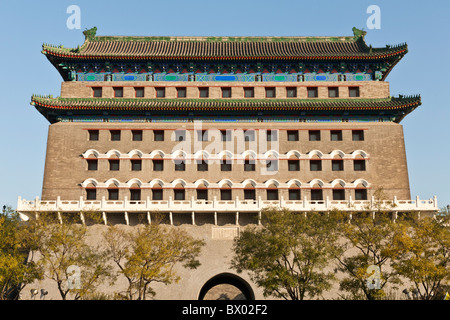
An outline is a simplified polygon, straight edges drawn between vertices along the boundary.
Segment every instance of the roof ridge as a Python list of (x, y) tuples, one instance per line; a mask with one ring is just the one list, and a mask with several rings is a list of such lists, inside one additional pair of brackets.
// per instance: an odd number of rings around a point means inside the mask
[(154, 41), (177, 42), (312, 42), (310, 41), (319, 42), (351, 42), (355, 41), (353, 36), (96, 36), (92, 39), (88, 39), (85, 41), (139, 41), (143, 42)]
[(367, 32), (363, 30), (358, 29), (355, 27), (352, 28), (353, 36), (99, 36), (96, 34), (97, 30), (97, 26), (90, 29), (86, 29), (83, 33), (85, 36), (85, 41), (170, 41), (186, 41), (190, 42), (194, 41), (217, 42), (308, 42), (312, 41), (317, 42), (321, 41), (326, 42), (355, 42), (359, 40), (363, 40)]

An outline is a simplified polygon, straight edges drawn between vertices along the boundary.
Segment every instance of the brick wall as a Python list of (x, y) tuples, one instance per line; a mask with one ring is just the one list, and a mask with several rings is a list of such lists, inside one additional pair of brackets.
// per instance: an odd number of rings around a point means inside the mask
[[(331, 171), (331, 160), (322, 160), (323, 169), (319, 172), (310, 172), (308, 160), (300, 160), (300, 171), (287, 171), (287, 160), (279, 160), (279, 171), (274, 175), (261, 175), (258, 166), (263, 166), (261, 162), (257, 163), (256, 172), (247, 172), (243, 170), (243, 164), (235, 163), (231, 172), (221, 172), (219, 163), (211, 164), (207, 172), (198, 172), (195, 163), (186, 165), (186, 172), (175, 171), (173, 161), (164, 161), (164, 172), (152, 171), (152, 160), (142, 160), (142, 171), (131, 171), (131, 160), (120, 160), (121, 171), (108, 171), (108, 160), (99, 160), (98, 171), (87, 171), (87, 162), (81, 155), (89, 149), (94, 149), (101, 153), (105, 153), (111, 150), (117, 150), (124, 154), (136, 149), (148, 154), (154, 150), (161, 150), (167, 154), (172, 153), (179, 142), (170, 140), (171, 135), (175, 129), (185, 128), (189, 130), (195, 129), (193, 123), (138, 123), (130, 124), (108, 123), (55, 123), (49, 127), (46, 161), (42, 199), (55, 199), (58, 195), (63, 199), (77, 199), (84, 194), (80, 184), (88, 178), (93, 178), (102, 183), (114, 177), (123, 183), (133, 178), (137, 178), (146, 183), (154, 179), (160, 179), (168, 183), (180, 177), (190, 184), (202, 178), (215, 183), (225, 178), (239, 183), (246, 179), (253, 179), (260, 184), (272, 178), (284, 183), (291, 179), (297, 179), (304, 183), (308, 183), (313, 179), (322, 179), (326, 184), (335, 179), (341, 179), (348, 183), (360, 178), (367, 180), (372, 186), (370, 193), (377, 187), (382, 186), (390, 198), (396, 196), (400, 199), (410, 199), (409, 184), (402, 126), (394, 123), (272, 123), (243, 123), (237, 124), (203, 123), (203, 129), (280, 129), (278, 146), (267, 145), (267, 150), (276, 148), (281, 155), (291, 150), (298, 150), (302, 155), (316, 149), (327, 155), (334, 150), (340, 150), (349, 155), (356, 150), (362, 150), (370, 156), (366, 163), (366, 171), (354, 171), (352, 160), (344, 160), (344, 171)], [(190, 131), (192, 135), (192, 151), (196, 142), (197, 149), (210, 149), (211, 142), (197, 142), (197, 135)], [(365, 137), (364, 141), (352, 141), (352, 129), (364, 129)], [(131, 141), (131, 129), (143, 129), (143, 141)], [(165, 142), (153, 141), (153, 129), (165, 130)], [(88, 128), (99, 129), (100, 136), (99, 141), (88, 141)], [(299, 141), (287, 141), (287, 129), (299, 130)], [(309, 141), (308, 130), (321, 130), (321, 141)], [(343, 141), (330, 141), (330, 130), (342, 130)], [(110, 129), (121, 129), (121, 141), (110, 141)], [(236, 190), (233, 194), (243, 200), (243, 190)], [(186, 192), (186, 200), (196, 193), (194, 189)], [(220, 190), (212, 190), (208, 197), (218, 196)], [(257, 195), (265, 199), (265, 190), (257, 190)], [(346, 190), (346, 200), (351, 194), (354, 199), (354, 190)], [(309, 197), (309, 190), (302, 190), (302, 198)], [(106, 190), (100, 190), (96, 198), (106, 195)], [(287, 190), (282, 190), (279, 195), (287, 199)], [(325, 190), (323, 195), (332, 198), (330, 190)], [(129, 194), (128, 190), (120, 193), (120, 199)], [(144, 199), (151, 190), (143, 190), (142, 197)], [(227, 149), (226, 142), (222, 142), (223, 149)], [(244, 148), (251, 148), (248, 141)], [(169, 196), (170, 191), (166, 190), (165, 197)], [(221, 151), (209, 150), (210, 154)], [(240, 150), (229, 150), (235, 152)]]
[(134, 87), (144, 87), (144, 98), (156, 98), (155, 87), (159, 86), (166, 87), (166, 98), (177, 98), (176, 87), (187, 87), (187, 98), (195, 99), (199, 97), (199, 87), (209, 87), (209, 98), (216, 99), (221, 98), (221, 87), (232, 87), (232, 98), (244, 98), (244, 87), (254, 87), (255, 97), (253, 98), (260, 99), (265, 98), (265, 87), (276, 87), (276, 98), (286, 98), (286, 87), (297, 87), (297, 98), (303, 99), (307, 99), (307, 87), (318, 87), (318, 98), (323, 99), (328, 98), (328, 92), (327, 87), (331, 86), (339, 88), (339, 98), (349, 98), (349, 87), (360, 86), (360, 98), (387, 98), (389, 95), (389, 82), (367, 81), (350, 82), (287, 82), (283, 83), (275, 82), (251, 82), (253, 83), (239, 82), (206, 83), (198, 82), (63, 82), (61, 86), (61, 97), (68, 98), (88, 98), (93, 97), (92, 87), (100, 86), (103, 87), (103, 97), (108, 98), (114, 97), (114, 92), (113, 87), (123, 87), (124, 98), (134, 98), (135, 94)]

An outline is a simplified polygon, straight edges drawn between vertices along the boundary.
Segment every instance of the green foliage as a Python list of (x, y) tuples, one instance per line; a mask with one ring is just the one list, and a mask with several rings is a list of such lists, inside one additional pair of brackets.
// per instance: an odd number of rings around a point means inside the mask
[[(62, 299), (65, 300), (70, 296), (77, 300), (86, 295), (90, 295), (94, 294), (96, 289), (99, 284), (109, 279), (113, 280), (114, 278), (111, 272), (111, 268), (107, 263), (107, 255), (98, 247), (91, 246), (86, 243), (87, 235), (87, 227), (78, 223), (74, 218), (66, 215), (60, 216), (54, 213), (40, 213), (39, 218), (35, 220), (31, 220), (26, 230), (24, 230), (24, 237), (29, 245), (36, 255), (37, 261), (35, 263), (45, 270), (44, 277), (55, 281)], [(68, 281), (73, 275), (70, 270), (71, 265), (80, 268), (80, 286), (69, 287)]]
[(405, 249), (399, 255), (393, 265), (396, 271), (413, 283), (413, 289), (416, 289), (421, 299), (427, 300), (434, 299), (442, 295), (441, 289), (446, 286), (450, 285), (450, 237), (449, 216), (442, 216), (437, 219), (428, 217), (408, 221), (407, 225), (408, 227), (402, 235), (401, 243)]
[(154, 297), (155, 293), (150, 286), (152, 282), (158, 282), (166, 284), (179, 281), (180, 277), (175, 273), (174, 266), (179, 263), (182, 263), (184, 267), (193, 269), (198, 267), (200, 263), (197, 258), (204, 244), (204, 240), (196, 240), (180, 229), (167, 228), (155, 223), (149, 225), (139, 226), (135, 231), (127, 231), (117, 226), (111, 226), (108, 231), (104, 233), (104, 237), (109, 253), (113, 260), (119, 268), (121, 274), (128, 280), (128, 288), (125, 294), (121, 294), (121, 298), (132, 300), (134, 299), (145, 300), (148, 294)]
[(17, 299), (20, 292), (26, 284), (30, 283), (42, 276), (40, 268), (33, 262), (27, 262), (28, 254), (27, 245), (21, 234), (24, 228), (17, 213), (7, 206), (0, 214), (0, 300), (4, 300)]
[[(450, 216), (444, 212), (432, 218), (418, 217), (417, 213), (404, 214), (394, 221), (381, 207), (375, 205), (370, 212), (353, 213), (350, 221), (348, 214), (335, 211), (324, 214), (316, 213), (298, 214), (285, 209), (265, 209), (262, 214), (262, 225), (246, 227), (233, 244), (234, 254), (231, 267), (240, 272), (248, 272), (252, 280), (263, 289), (264, 295), (296, 300), (319, 298), (332, 286), (333, 282), (339, 281), (340, 297), (347, 299), (383, 299), (398, 298), (401, 293), (392, 291), (406, 279), (413, 289), (417, 290), (420, 300), (441, 299), (450, 286)], [(63, 299), (145, 299), (156, 294), (151, 286), (156, 282), (167, 284), (179, 281), (180, 277), (175, 270), (176, 264), (193, 269), (200, 265), (198, 257), (205, 242), (193, 238), (181, 229), (154, 223), (131, 228), (124, 226), (110, 226), (104, 236), (103, 246), (87, 245), (87, 226), (80, 224), (80, 215), (59, 215), (55, 213), (40, 213), (38, 220), (21, 221), (17, 213), (8, 208), (0, 214), (0, 299), (16, 299), (25, 285), (45, 277), (54, 281)], [(112, 272), (111, 262), (119, 268), (119, 276), (123, 276), (128, 282), (127, 291), (108, 295), (97, 291), (98, 285), (108, 281), (112, 284), (118, 275)], [(372, 265), (379, 266), (381, 273), (380, 289), (369, 289), (367, 281), (371, 277), (366, 268)], [(67, 286), (71, 275), (67, 268), (74, 265), (80, 267), (81, 287), (74, 289)], [(98, 212), (83, 212), (84, 221), (88, 224), (102, 223), (101, 216)], [(338, 273), (343, 276), (337, 280)]]
[[(345, 276), (340, 282), (340, 289), (345, 292), (349, 292), (352, 299), (360, 297), (364, 297), (369, 300), (382, 299), (386, 294), (384, 288), (388, 282), (392, 284), (399, 284), (400, 280), (397, 273), (385, 267), (399, 254), (401, 249), (398, 245), (398, 235), (403, 230), (403, 226), (394, 222), (387, 214), (379, 213), (374, 216), (371, 212), (362, 212), (353, 215), (352, 220), (348, 223), (340, 225), (341, 234), (344, 240), (342, 247), (344, 255), (336, 257), (338, 264), (336, 271), (343, 272)], [(379, 288), (370, 288), (367, 281), (371, 275), (367, 271), (368, 267), (372, 265), (380, 268), (381, 276)]]
[(263, 227), (255, 227), (244, 230), (239, 237), (235, 239), (234, 246), (235, 255), (232, 261), (232, 267), (240, 273), (245, 270), (249, 271), (251, 277), (264, 291), (265, 296), (273, 295), (285, 299), (302, 300), (307, 297), (312, 298), (319, 296), (326, 290), (331, 289), (331, 283), (334, 278), (334, 272), (324, 270), (331, 258), (339, 254), (339, 248), (335, 245), (337, 232), (333, 232), (337, 216), (310, 212), (306, 218), (303, 214), (296, 214), (286, 210), (269, 209), (262, 212)]

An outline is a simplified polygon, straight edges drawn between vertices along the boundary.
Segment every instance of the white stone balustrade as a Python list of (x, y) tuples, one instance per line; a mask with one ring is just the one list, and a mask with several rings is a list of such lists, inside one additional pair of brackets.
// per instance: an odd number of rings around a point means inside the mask
[(272, 201), (259, 199), (257, 200), (242, 200), (238, 198), (229, 201), (213, 199), (214, 200), (197, 200), (193, 198), (190, 200), (173, 200), (171, 197), (167, 200), (154, 201), (149, 199), (136, 201), (126, 199), (113, 201), (104, 199), (100, 200), (61, 200), (59, 197), (55, 200), (40, 200), (37, 198), (34, 200), (26, 200), (19, 197), (17, 207), (17, 211), (22, 214), (42, 212), (74, 212), (87, 211), (110, 212), (125, 212), (130, 213), (137, 212), (259, 212), (267, 207), (286, 208), (295, 212), (326, 211), (337, 210), (350, 212), (365, 211), (374, 211), (407, 212), (411, 211), (422, 212), (438, 212), (439, 210), (436, 197), (428, 200), (421, 200), (417, 196), (415, 200), (399, 200), (395, 198), (389, 201), (378, 201), (373, 198), (370, 200), (351, 200), (339, 201), (326, 199), (322, 201), (300, 200), (289, 200), (283, 199)]

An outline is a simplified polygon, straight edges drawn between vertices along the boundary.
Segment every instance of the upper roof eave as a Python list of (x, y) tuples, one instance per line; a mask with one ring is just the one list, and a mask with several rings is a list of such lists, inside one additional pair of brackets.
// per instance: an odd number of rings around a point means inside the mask
[(122, 98), (69, 98), (32, 96), (31, 101), (31, 105), (37, 105), (48, 108), (61, 109), (107, 109), (111, 110), (130, 109), (172, 108), (188, 109), (203, 108), (213, 109), (216, 108), (227, 108), (231, 109), (248, 108), (271, 108), (334, 109), (348, 110), (357, 109), (397, 109), (406, 108), (412, 106), (419, 106), (422, 98), (418, 95), (405, 97), (404, 96), (379, 99), (288, 99), (179, 99), (168, 99)]
[(407, 45), (387, 46), (383, 48), (373, 48), (365, 43), (364, 38), (365, 32), (354, 28), (354, 36), (334, 37), (161, 37), (95, 36), (96, 28), (84, 31), (86, 38), (81, 47), (69, 48), (44, 44), (41, 51), (46, 55), (66, 59), (98, 60), (103, 59), (131, 59), (142, 60), (185, 59), (197, 60), (212, 59), (318, 59), (326, 60), (369, 59), (383, 59), (395, 56), (401, 56), (407, 52)]

